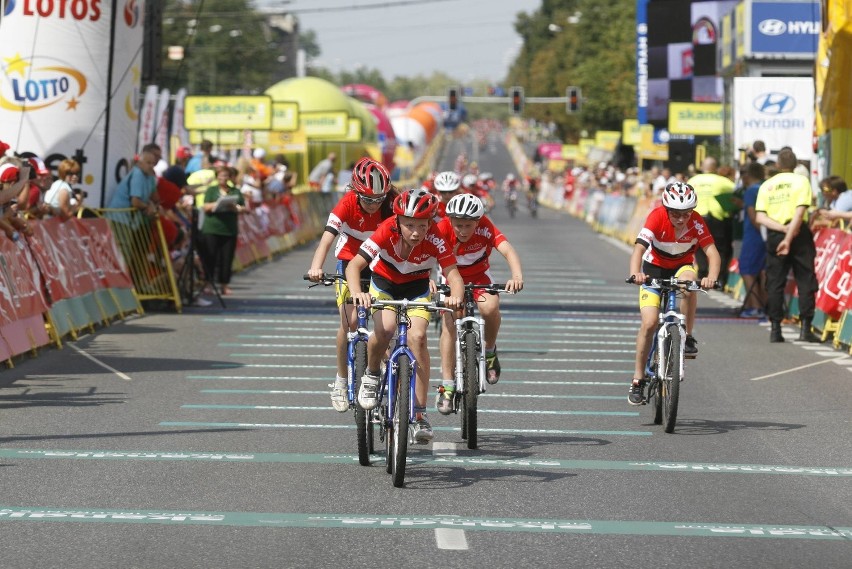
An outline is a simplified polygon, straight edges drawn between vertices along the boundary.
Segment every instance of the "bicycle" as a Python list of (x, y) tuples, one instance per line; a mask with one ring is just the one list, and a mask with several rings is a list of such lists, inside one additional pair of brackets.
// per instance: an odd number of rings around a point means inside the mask
[[(462, 412), (462, 439), (467, 441), (467, 449), (476, 449), (478, 445), (478, 437), (477, 433), (478, 421), (477, 411), (479, 395), (485, 392), (488, 384), (484, 346), (484, 323), (481, 317), (476, 316), (474, 308), (476, 304), (473, 291), (480, 290), (493, 295), (507, 292), (505, 284), (465, 284), (463, 300), (463, 315), (455, 320), (456, 332), (455, 344), (456, 358), (454, 378), (455, 382), (455, 390), (453, 396), (453, 413)], [(438, 286), (438, 291), (449, 295), (449, 287), (443, 284)], [(439, 393), (444, 393), (444, 386), (439, 386)]]
[(510, 190), (505, 199), (506, 205), (510, 218), (514, 218), (517, 211), (517, 198), (518, 200), (517, 190)]
[[(685, 316), (677, 311), (676, 303), (680, 293), (687, 292), (707, 292), (700, 285), (700, 281), (682, 280), (673, 277), (662, 279), (649, 279), (645, 284), (660, 291), (660, 311), (657, 328), (645, 365), (643, 390), (647, 387), (647, 395), (643, 395), (646, 402), (654, 401), (654, 424), (663, 424), (666, 433), (673, 433), (675, 426), (678, 408), (680, 385), (684, 378), (684, 350), (686, 337)], [(636, 283), (632, 275), (625, 281), (630, 284)], [(715, 282), (714, 288), (721, 288), (720, 282)]]
[[(356, 305), (356, 319), (357, 323), (355, 331), (347, 330), (347, 399), (350, 410), (354, 410), (359, 464), (363, 466), (370, 466), (370, 455), (374, 453), (374, 423), (369, 413), (357, 404), (357, 394), (360, 387), (361, 380), (367, 369), (367, 342), (369, 338), (369, 332), (367, 328), (368, 309), (360, 305)], [(345, 276), (341, 274), (323, 274), (319, 282), (312, 284), (309, 288), (320, 285), (329, 286), (333, 285), (339, 281), (345, 282)], [(364, 280), (361, 286), (369, 287), (369, 281)], [(309, 280), (308, 275), (304, 275), (304, 280)], [(347, 299), (346, 303), (351, 304), (351, 299)]]
[(407, 342), (410, 319), (407, 314), (407, 308), (425, 308), (429, 311), (452, 311), (437, 301), (427, 302), (404, 300), (378, 300), (372, 302), (371, 307), (378, 309), (392, 308), (396, 313), (397, 327), (396, 342), (385, 364), (377, 391), (377, 403), (375, 409), (366, 412), (373, 422), (379, 424), (379, 437), (386, 447), (386, 471), (392, 475), (393, 486), (402, 487), (404, 483), (408, 445), (413, 438), (413, 433), (409, 426), (415, 421), (415, 395), (417, 363)]

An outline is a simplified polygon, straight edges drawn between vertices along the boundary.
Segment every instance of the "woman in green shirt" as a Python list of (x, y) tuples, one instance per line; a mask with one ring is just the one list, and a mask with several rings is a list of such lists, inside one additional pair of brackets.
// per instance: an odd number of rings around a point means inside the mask
[(212, 282), (215, 278), (220, 285), (221, 294), (228, 295), (233, 293), (229, 286), (239, 230), (238, 223), (238, 215), (246, 210), (242, 193), (234, 184), (236, 170), (228, 166), (220, 166), (216, 168), (217, 183), (206, 188), (203, 207), (204, 219), (201, 230), (200, 241), (206, 276)]

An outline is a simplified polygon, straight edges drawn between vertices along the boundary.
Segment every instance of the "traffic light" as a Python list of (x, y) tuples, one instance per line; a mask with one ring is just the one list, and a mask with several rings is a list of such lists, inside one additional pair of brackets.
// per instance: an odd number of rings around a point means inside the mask
[(517, 86), (510, 89), (510, 100), (511, 110), (513, 114), (517, 115), (522, 113), (524, 105), (524, 92), (523, 87)]
[(580, 111), (581, 101), (581, 91), (579, 87), (571, 86), (567, 88), (566, 94), (567, 100), (566, 109), (568, 113), (576, 113)]
[(450, 111), (456, 111), (458, 108), (458, 89), (454, 87), (450, 87), (448, 91), (448, 107)]

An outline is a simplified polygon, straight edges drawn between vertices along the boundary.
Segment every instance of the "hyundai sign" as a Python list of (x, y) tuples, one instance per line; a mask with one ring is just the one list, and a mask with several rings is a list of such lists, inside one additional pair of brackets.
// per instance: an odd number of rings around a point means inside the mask
[(755, 55), (769, 55), (776, 56), (782, 54), (814, 55), (817, 50), (818, 38), (821, 27), (819, 2), (764, 2), (752, 1), (751, 6), (750, 30), (751, 46), (750, 52)]
[(771, 154), (775, 154), (782, 146), (790, 146), (799, 159), (811, 160), (813, 151), (811, 142), (814, 124), (814, 89), (813, 80), (809, 78), (760, 78), (734, 77), (733, 98), (734, 148), (748, 147), (756, 140), (763, 140)]

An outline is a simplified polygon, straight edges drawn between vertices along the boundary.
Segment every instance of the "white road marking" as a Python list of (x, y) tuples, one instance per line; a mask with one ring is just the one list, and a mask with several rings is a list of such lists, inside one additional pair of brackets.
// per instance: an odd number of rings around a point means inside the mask
[(68, 345), (77, 352), (82, 355), (94, 362), (105, 369), (112, 372), (120, 378), (127, 381), (131, 381), (130, 377), (122, 372), (121, 372), (99, 360), (85, 351), (77, 347), (72, 343), (68, 342), (67, 345)]
[(450, 528), (436, 528), (435, 533), (436, 543), (438, 548), (444, 550), (468, 550), (468, 545), (464, 531), (460, 529)]
[(832, 362), (847, 358), (845, 355), (834, 359), (828, 359), (813, 363), (796, 367), (770, 374), (758, 377), (750, 378), (751, 381), (755, 381), (760, 380), (771, 378), (808, 368), (823, 364), (827, 362)]

